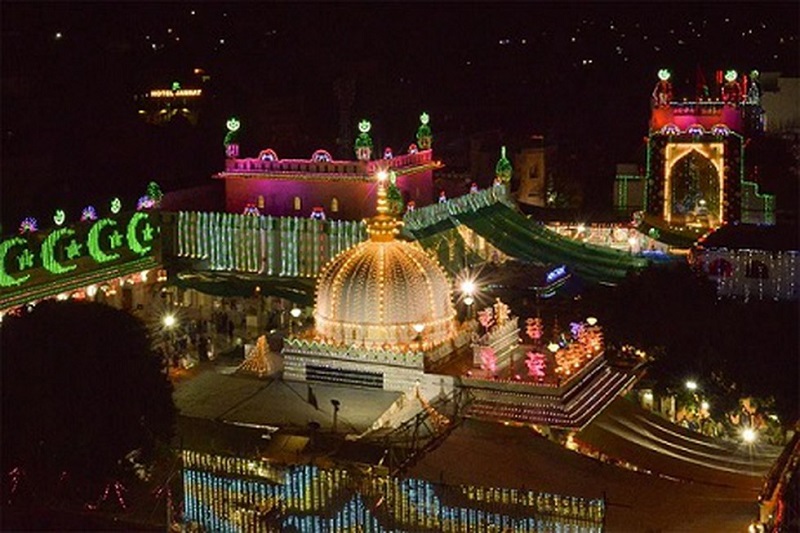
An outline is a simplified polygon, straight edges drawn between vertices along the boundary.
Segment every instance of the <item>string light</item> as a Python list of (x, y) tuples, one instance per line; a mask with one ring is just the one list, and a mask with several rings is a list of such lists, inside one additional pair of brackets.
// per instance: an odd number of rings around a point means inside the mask
[[(279, 528), (306, 531), (348, 531), (356, 528), (374, 531), (383, 530), (374, 513), (381, 512), (397, 529), (410, 530), (471, 531), (495, 528), (529, 532), (574, 527), (591, 531), (601, 528), (605, 515), (605, 500), (566, 496), (508, 488), (436, 484), (418, 479), (354, 473), (340, 469), (323, 469), (310, 465), (278, 467), (266, 461), (210, 455), (183, 450), (184, 520), (213, 531), (262, 529), (265, 522)], [(367, 506), (364, 501), (376, 502)]]

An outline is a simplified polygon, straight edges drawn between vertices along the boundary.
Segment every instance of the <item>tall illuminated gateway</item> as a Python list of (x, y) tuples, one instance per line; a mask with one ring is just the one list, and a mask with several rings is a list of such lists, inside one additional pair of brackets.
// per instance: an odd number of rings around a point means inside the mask
[(326, 265), (318, 279), (314, 312), (315, 330), (306, 338), (289, 339), (284, 350), (286, 379), (330, 382), (405, 391), (423, 376), (425, 365), (442, 359), (467, 343), (469, 336), (466, 330), (459, 331), (456, 322), (456, 313), (450, 298), (450, 283), (441, 266), (417, 244), (396, 239), (402, 223), (390, 214), (385, 184), (387, 174), (383, 171), (379, 174), (377, 215), (367, 221), (369, 239), (341, 253)]
[(764, 113), (761, 107), (757, 71), (739, 81), (736, 71), (728, 71), (723, 79), (719, 72), (720, 97), (712, 98), (707, 95), (698, 95), (697, 101), (675, 101), (669, 71), (663, 68), (659, 73), (659, 81), (653, 93), (647, 152), (646, 212), (674, 227), (714, 228), (729, 222), (774, 224), (774, 196), (759, 193), (757, 184), (746, 179), (744, 161), (746, 140), (764, 132)]

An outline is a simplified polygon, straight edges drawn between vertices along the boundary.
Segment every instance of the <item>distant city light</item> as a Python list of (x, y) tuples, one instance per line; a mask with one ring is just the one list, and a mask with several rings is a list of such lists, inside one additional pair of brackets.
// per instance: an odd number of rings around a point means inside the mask
[(555, 353), (559, 350), (559, 345), (556, 343), (553, 342), (549, 343), (547, 347), (550, 352)]
[(55, 39), (57, 40), (61, 40), (63, 36), (62, 32), (56, 32), (54, 36)]
[(706, 411), (709, 410), (710, 406), (709, 402), (705, 401), (702, 401), (701, 404), (701, 409)]
[(693, 391), (697, 390), (698, 386), (697, 382), (693, 380), (688, 380), (685, 382), (685, 386), (689, 391)]
[(291, 316), (295, 318), (299, 318), (302, 313), (302, 311), (301, 309), (297, 307), (293, 307), (290, 311)]
[(586, 319), (586, 323), (591, 326), (593, 326), (597, 324), (598, 320), (597, 318), (591, 316)]

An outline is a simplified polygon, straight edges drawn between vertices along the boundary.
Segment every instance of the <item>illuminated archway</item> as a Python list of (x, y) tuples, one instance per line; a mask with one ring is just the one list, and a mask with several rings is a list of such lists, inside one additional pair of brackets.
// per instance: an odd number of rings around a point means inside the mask
[[(724, 158), (724, 144), (720, 142), (693, 142), (689, 143), (670, 143), (666, 145), (663, 215), (666, 222), (696, 223), (713, 227), (721, 225), (724, 221), (725, 181)], [(712, 184), (707, 176), (698, 191), (691, 190), (691, 195), (687, 191), (687, 184), (677, 181), (683, 178), (678, 173), (681, 169), (682, 161), (701, 165), (710, 163), (716, 176)], [(697, 215), (698, 210), (708, 212), (704, 222), (700, 221)], [(686, 201), (695, 201), (699, 204), (686, 205)], [(713, 193), (713, 197), (703, 198), (709, 195)], [(699, 198), (689, 198), (692, 194)]]

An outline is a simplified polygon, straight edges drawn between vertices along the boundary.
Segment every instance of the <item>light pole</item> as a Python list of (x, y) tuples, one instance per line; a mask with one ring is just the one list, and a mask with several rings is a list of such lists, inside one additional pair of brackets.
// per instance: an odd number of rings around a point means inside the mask
[[(164, 339), (163, 342), (163, 351), (164, 355), (167, 359), (167, 364), (172, 364), (173, 362), (177, 365), (178, 358), (173, 359), (174, 341), (174, 329), (178, 322), (176, 316), (172, 313), (168, 313), (162, 316), (161, 321), (163, 327), (162, 331)], [(177, 356), (180, 357), (182, 353)]]
[(333, 421), (332, 430), (335, 434), (337, 431), (338, 413), (340, 408), (341, 402), (336, 399), (330, 399), (331, 403), (333, 407)]
[(290, 310), (290, 314), (292, 318), (290, 322), (290, 335), (294, 333), (294, 327), (296, 319), (297, 319), (301, 316), (302, 312), (300, 308), (295, 306)]
[(472, 318), (472, 306), (475, 301), (474, 297), (477, 290), (476, 284), (474, 280), (468, 278), (461, 282), (459, 287), (461, 291), (464, 304), (467, 306), (467, 315), (466, 317), (468, 320)]
[(162, 317), (162, 323), (165, 329), (170, 330), (177, 324), (177, 320), (174, 314), (169, 313)]

